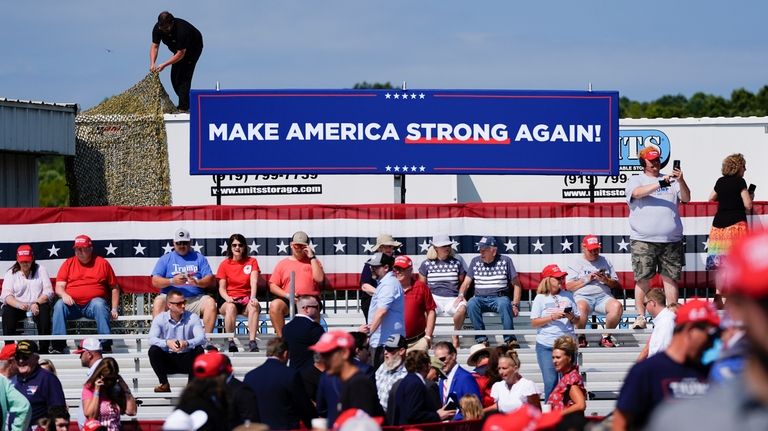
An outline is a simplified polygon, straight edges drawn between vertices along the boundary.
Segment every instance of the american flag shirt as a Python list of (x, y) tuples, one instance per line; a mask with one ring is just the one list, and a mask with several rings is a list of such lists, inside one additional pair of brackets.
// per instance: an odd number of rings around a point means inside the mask
[(473, 279), (475, 283), (475, 295), (480, 296), (496, 296), (501, 293), (507, 293), (509, 290), (509, 283), (518, 276), (511, 258), (504, 255), (497, 255), (491, 263), (485, 263), (480, 256), (474, 257), (471, 261), (468, 268), (467, 276)]

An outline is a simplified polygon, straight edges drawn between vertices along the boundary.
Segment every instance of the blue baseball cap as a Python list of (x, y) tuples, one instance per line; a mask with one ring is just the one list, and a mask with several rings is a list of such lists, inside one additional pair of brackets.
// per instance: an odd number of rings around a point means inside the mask
[(492, 247), (496, 247), (497, 244), (495, 238), (492, 236), (485, 236), (480, 239), (480, 241), (476, 243), (478, 250), (485, 248)]

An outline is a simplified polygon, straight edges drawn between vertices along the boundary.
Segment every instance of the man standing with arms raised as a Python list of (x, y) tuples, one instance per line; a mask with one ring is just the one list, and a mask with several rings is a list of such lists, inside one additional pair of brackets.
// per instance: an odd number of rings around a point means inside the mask
[(676, 303), (678, 299), (678, 290), (677, 281), (680, 277), (684, 263), (683, 227), (679, 212), (679, 204), (690, 202), (690, 191), (679, 167), (673, 170), (671, 175), (660, 174), (660, 152), (657, 148), (649, 146), (639, 152), (639, 161), (644, 170), (641, 174), (632, 176), (628, 181), (625, 193), (630, 212), (629, 216), (632, 263), (635, 281), (635, 302), (637, 310), (637, 317), (633, 326), (636, 330), (646, 328), (644, 299), (652, 278), (659, 272), (663, 282), (667, 305)]

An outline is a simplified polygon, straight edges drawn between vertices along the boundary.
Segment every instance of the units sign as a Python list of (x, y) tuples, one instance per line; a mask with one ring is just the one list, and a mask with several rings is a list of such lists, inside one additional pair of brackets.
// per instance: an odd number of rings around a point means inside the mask
[(617, 175), (619, 170), (618, 92), (471, 90), (343, 90), (227, 91), (193, 90), (190, 120), (190, 174), (462, 174)]

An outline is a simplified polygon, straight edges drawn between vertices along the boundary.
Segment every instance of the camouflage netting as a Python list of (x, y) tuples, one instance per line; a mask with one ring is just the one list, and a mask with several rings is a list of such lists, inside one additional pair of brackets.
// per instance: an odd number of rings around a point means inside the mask
[(76, 155), (73, 163), (67, 166), (71, 191), (71, 205), (76, 206), (96, 206), (115, 205), (138, 206), (167, 205), (171, 203), (167, 143), (163, 114), (175, 112), (175, 108), (161, 83), (157, 73), (150, 73), (145, 78), (123, 93), (110, 98), (93, 108), (76, 116)]

